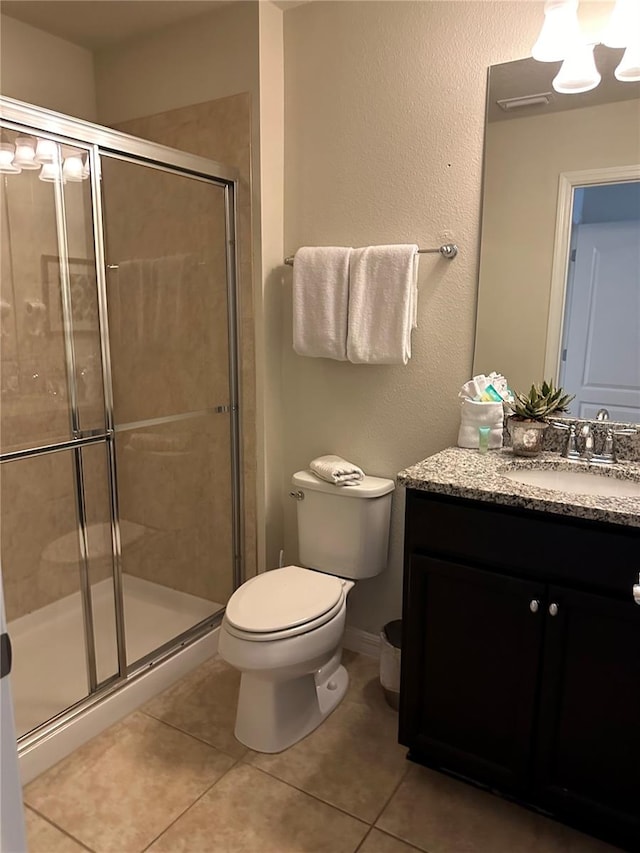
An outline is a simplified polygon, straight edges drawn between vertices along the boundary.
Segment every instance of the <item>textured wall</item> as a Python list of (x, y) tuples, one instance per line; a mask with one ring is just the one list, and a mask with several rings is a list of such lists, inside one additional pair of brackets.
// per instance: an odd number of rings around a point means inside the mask
[(93, 59), (90, 51), (17, 20), (2, 14), (0, 21), (0, 82), (3, 95), (92, 121), (96, 119), (96, 104)]
[[(322, 2), (300, 6), (285, 13), (285, 247), (288, 255), (301, 245), (359, 245), (407, 241), (431, 248), (450, 236), (460, 245), (460, 256), (451, 262), (429, 255), (420, 260), (418, 329), (413, 334), (413, 357), (407, 367), (354, 365), (296, 356), (291, 349), (291, 274), (286, 275), (283, 291), (284, 334), (283, 339), (284, 381), (283, 420), (285, 478), (320, 453), (335, 452), (355, 461), (371, 474), (393, 477), (397, 471), (455, 442), (459, 417), (456, 394), (471, 372), (475, 316), (486, 76), (488, 65), (528, 56), (542, 19), (543, 2)], [(404, 494), (395, 494), (389, 567), (380, 577), (360, 583), (350, 596), (349, 622), (372, 633), (400, 613)], [(285, 501), (286, 560), (298, 558), (293, 502)]]

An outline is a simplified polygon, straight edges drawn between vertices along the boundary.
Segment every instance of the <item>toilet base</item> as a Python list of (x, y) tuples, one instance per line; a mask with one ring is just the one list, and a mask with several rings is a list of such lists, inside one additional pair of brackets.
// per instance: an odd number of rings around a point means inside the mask
[(345, 695), (349, 682), (349, 677), (345, 667), (340, 665), (340, 652), (318, 671), (286, 681), (271, 681), (254, 672), (242, 672), (235, 730), (235, 737), (246, 746), (256, 751), (266, 753), (278, 753), (293, 745), (317, 728), (337, 706)]

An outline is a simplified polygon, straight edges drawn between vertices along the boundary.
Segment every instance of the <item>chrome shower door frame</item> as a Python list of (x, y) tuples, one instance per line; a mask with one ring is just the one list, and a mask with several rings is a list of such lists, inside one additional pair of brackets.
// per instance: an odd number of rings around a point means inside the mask
[[(81, 585), (86, 648), (89, 695), (19, 740), (19, 752), (28, 750), (114, 691), (208, 632), (221, 621), (221, 615), (209, 617), (155, 650), (133, 666), (127, 666), (125, 639), (120, 521), (118, 504), (113, 397), (107, 304), (104, 227), (101, 179), (101, 154), (131, 161), (143, 166), (201, 180), (223, 189), (225, 205), (227, 309), (229, 376), (229, 406), (222, 407), (230, 414), (231, 487), (232, 503), (231, 524), (233, 562), (232, 571), (233, 589), (243, 581), (241, 457), (240, 429), (237, 282), (237, 201), (238, 177), (235, 170), (213, 161), (9, 98), (0, 97), (0, 118), (4, 127), (26, 133), (31, 131), (57, 142), (74, 145), (88, 151), (91, 179), (91, 204), (96, 272), (105, 423), (104, 433), (82, 432), (79, 423), (73, 339), (73, 325), (64, 223), (64, 198), (61, 185), (56, 184), (56, 214), (61, 262), (61, 274), (72, 440), (52, 445), (2, 454), (1, 461), (73, 448), (76, 477), (79, 546), (82, 560)], [(105, 444), (108, 466), (118, 673), (101, 684), (97, 681), (89, 568), (87, 528), (84, 501), (82, 447), (99, 443)]]

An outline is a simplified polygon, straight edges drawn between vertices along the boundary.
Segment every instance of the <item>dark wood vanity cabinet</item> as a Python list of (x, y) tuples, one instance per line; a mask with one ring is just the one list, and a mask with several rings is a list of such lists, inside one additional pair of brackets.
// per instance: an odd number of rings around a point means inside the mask
[(640, 850), (640, 607), (633, 602), (632, 588), (640, 569), (640, 528), (628, 528), (455, 498), (407, 489), (402, 666), (399, 737), (413, 760), (463, 776), (632, 850)]

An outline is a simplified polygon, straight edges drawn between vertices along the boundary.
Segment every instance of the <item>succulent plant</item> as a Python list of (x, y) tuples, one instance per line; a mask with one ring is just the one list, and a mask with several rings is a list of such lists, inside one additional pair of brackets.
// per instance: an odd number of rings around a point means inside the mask
[(528, 395), (516, 393), (513, 405), (514, 416), (519, 419), (539, 421), (544, 421), (550, 416), (567, 412), (569, 403), (573, 400), (575, 395), (566, 395), (563, 389), (554, 387), (553, 379), (549, 381), (543, 381), (541, 385), (532, 385)]

